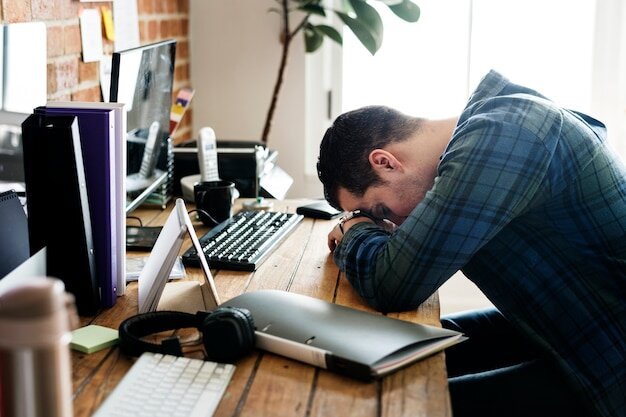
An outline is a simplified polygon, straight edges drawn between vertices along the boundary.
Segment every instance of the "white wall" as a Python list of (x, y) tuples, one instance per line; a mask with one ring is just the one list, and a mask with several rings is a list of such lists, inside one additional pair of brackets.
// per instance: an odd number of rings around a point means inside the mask
[(607, 125), (609, 141), (626, 162), (626, 24), (626, 4), (621, 0), (598, 0), (595, 19), (596, 27), (594, 42), (594, 68), (591, 103), (594, 117), (597, 117)]
[[(196, 133), (202, 126), (212, 126), (219, 139), (260, 140), (261, 135), (280, 61), (281, 46), (279, 42), (280, 19), (278, 14), (267, 11), (277, 4), (272, 0), (190, 0), (190, 32), (191, 82), (196, 91), (193, 100), (193, 128)], [(317, 177), (305, 174), (305, 147), (307, 135), (305, 111), (307, 107), (305, 89), (305, 58), (302, 34), (291, 45), (289, 60), (270, 135), (268, 145), (279, 152), (278, 165), (294, 178), (294, 183), (287, 197), (321, 197), (322, 191)]]

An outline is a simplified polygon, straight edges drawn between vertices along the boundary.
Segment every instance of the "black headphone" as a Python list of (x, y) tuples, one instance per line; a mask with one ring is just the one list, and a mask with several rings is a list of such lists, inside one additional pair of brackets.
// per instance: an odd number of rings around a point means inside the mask
[(178, 336), (168, 337), (159, 344), (145, 341), (140, 338), (156, 333), (183, 328), (196, 328), (202, 333), (202, 340), (208, 360), (220, 362), (231, 362), (250, 352), (254, 348), (255, 332), (254, 323), (251, 314), (246, 308), (220, 307), (210, 312), (200, 311), (195, 314), (173, 311), (159, 311), (140, 314), (128, 318), (121, 323), (119, 329), (119, 337), (120, 347), (123, 352), (132, 356), (139, 356), (144, 352), (152, 352), (179, 356), (183, 356), (182, 348)]

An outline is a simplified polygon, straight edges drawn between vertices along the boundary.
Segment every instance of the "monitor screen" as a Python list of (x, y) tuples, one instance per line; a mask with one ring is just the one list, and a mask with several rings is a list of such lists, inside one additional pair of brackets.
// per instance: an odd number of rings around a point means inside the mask
[(169, 123), (174, 75), (176, 40), (166, 40), (113, 53), (111, 74), (110, 101), (124, 103), (127, 111), (127, 179), (126, 183), (129, 205), (139, 196), (145, 197), (145, 192), (155, 181), (162, 180), (167, 163), (163, 157), (166, 151), (169, 134)]

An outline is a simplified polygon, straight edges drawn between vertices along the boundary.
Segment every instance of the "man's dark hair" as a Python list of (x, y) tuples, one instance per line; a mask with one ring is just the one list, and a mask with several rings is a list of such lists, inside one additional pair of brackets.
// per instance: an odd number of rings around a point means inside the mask
[(406, 140), (419, 129), (421, 119), (409, 116), (386, 106), (369, 106), (347, 112), (337, 117), (332, 126), (328, 128), (322, 140), (317, 165), (318, 176), (324, 187), (325, 199), (336, 208), (341, 209), (338, 200), (338, 191), (340, 187), (359, 197), (363, 195), (370, 186), (379, 185), (383, 183), (382, 179), (374, 172), (368, 160), (371, 151), (378, 148), (383, 148), (389, 144)]

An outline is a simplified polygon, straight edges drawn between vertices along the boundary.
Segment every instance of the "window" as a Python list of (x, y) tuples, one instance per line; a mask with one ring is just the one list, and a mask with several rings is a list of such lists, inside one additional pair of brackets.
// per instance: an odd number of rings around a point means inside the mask
[[(536, 89), (557, 103), (589, 114), (607, 124), (611, 143), (626, 161), (626, 2), (617, 0), (414, 0), (422, 10), (418, 23), (407, 23), (397, 18), (382, 4), (376, 5), (384, 22), (384, 40), (381, 48), (373, 58), (348, 29), (344, 29), (344, 47), (335, 49), (334, 56), (325, 58), (326, 68), (315, 67), (312, 71), (330, 73), (330, 81), (323, 85), (333, 90), (330, 117), (324, 114), (307, 137), (307, 166), (314, 167), (323, 130), (342, 112), (371, 104), (389, 105), (409, 114), (430, 118), (448, 117), (459, 114), (476, 85), (489, 69), (495, 69), (514, 82)], [(326, 110), (325, 97), (316, 101)], [(311, 90), (319, 90), (320, 83), (316, 83)]]
[(398, 19), (383, 5), (378, 6), (385, 28), (383, 44), (376, 56), (372, 57), (359, 43), (351, 32), (344, 30), (342, 112), (368, 104), (385, 104), (410, 114), (433, 118), (459, 114), (471, 92), (488, 69), (495, 69), (513, 81), (536, 89), (561, 104), (586, 112), (590, 112), (595, 8), (595, 0), (472, 0), (415, 0), (422, 10), (418, 23), (407, 23)]

